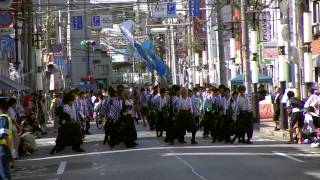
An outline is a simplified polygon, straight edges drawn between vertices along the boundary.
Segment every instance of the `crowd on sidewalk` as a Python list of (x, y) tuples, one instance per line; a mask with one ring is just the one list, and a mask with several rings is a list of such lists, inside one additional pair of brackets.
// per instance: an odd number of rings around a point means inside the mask
[(275, 87), (272, 95), (272, 99), (274, 111), (273, 119), (275, 123), (275, 132), (280, 130), (280, 108), (282, 105), (288, 117), (288, 122), (290, 137), (289, 143), (309, 144), (313, 147), (319, 147), (320, 137), (320, 120), (319, 116), (320, 110), (320, 89), (309, 88), (307, 92), (307, 97), (301, 100), (295, 96), (294, 90), (288, 90), (285, 92), (282, 91), (280, 87)]

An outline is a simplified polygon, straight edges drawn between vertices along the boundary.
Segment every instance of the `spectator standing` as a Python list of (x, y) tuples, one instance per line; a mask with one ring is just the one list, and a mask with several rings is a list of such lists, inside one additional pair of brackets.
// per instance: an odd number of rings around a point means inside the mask
[(21, 126), (18, 124), (17, 119), (17, 114), (15, 108), (16, 108), (17, 100), (14, 98), (10, 98), (8, 101), (8, 108), (7, 113), (9, 116), (11, 120), (12, 124), (12, 140), (11, 138), (12, 146), (11, 153), (13, 158), (16, 159), (18, 158), (18, 150), (20, 142), (20, 139), (19, 134), (21, 131)]
[(0, 179), (6, 180), (10, 180), (11, 179), (9, 167), (11, 156), (10, 150), (11, 148), (11, 139), (10, 141), (12, 134), (12, 123), (10, 122), (10, 118), (6, 113), (7, 110), (6, 105), (6, 99), (4, 98), (0, 98)]
[(276, 87), (275, 92), (274, 92), (272, 100), (274, 112), (273, 119), (274, 123), (275, 121), (275, 126), (274, 130), (277, 131), (281, 130), (280, 129), (279, 127), (280, 113), (281, 97), (281, 89), (280, 87)]

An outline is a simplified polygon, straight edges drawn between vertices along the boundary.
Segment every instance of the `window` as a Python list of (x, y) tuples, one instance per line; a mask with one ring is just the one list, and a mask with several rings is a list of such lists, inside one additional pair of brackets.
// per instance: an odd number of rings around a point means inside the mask
[(108, 75), (109, 74), (108, 71), (108, 65), (100, 65), (99, 68), (99, 75)]
[(313, 23), (317, 23), (318, 19), (318, 14), (319, 4), (317, 2), (313, 2)]

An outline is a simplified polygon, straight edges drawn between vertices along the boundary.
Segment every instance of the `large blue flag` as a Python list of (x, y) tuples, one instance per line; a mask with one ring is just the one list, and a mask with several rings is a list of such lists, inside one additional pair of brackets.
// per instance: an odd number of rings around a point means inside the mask
[(150, 57), (152, 62), (155, 66), (155, 69), (157, 72), (161, 77), (165, 75), (166, 73), (166, 66), (163, 61), (164, 60), (161, 60), (159, 56), (154, 52), (153, 47), (153, 41), (149, 40), (147, 40), (142, 43), (142, 47), (143, 47)]
[(137, 43), (134, 43), (134, 48), (135, 48), (137, 52), (141, 57), (144, 61), (143, 61), (147, 68), (150, 72), (153, 72), (156, 68), (155, 64), (152, 63), (152, 61), (149, 61), (152, 59), (148, 56), (148, 52), (147, 54), (145, 50), (140, 44)]
[(155, 69), (155, 65), (153, 64), (152, 63), (150, 59), (146, 53), (144, 49), (145, 48), (142, 48), (140, 44), (136, 43), (131, 32), (132, 32), (133, 29), (135, 24), (132, 20), (129, 20), (125, 21), (120, 24), (120, 28), (122, 32), (126, 37), (131, 45), (135, 50), (137, 52), (138, 56), (140, 56), (147, 68), (150, 72), (153, 72)]

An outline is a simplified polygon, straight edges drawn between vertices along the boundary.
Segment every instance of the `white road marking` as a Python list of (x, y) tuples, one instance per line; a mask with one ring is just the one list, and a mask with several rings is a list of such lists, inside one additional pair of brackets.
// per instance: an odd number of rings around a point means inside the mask
[(294, 161), (302, 163), (306, 161), (304, 161), (299, 159), (284, 153), (279, 152), (275, 151), (273, 151), (273, 153), (280, 156), (285, 157)]
[(64, 172), (66, 167), (67, 161), (62, 161), (59, 166), (57, 171), (57, 175), (62, 175)]
[(160, 156), (275, 156), (275, 154), (273, 153), (260, 153), (246, 152), (242, 153), (226, 152), (208, 152), (204, 153), (166, 153)]
[(76, 154), (54, 156), (39, 158), (33, 158), (29, 159), (19, 160), (17, 160), (21, 162), (28, 161), (37, 161), (46, 160), (59, 159), (77, 157), (88, 156), (93, 155), (112, 154), (116, 153), (135, 152), (142, 151), (161, 150), (180, 149), (213, 149), (232, 148), (266, 148), (285, 147), (295, 147), (297, 146), (286, 144), (280, 144), (276, 145), (231, 145), (203, 146), (173, 146), (153, 147), (144, 148), (128, 149), (119, 150), (105, 151), (95, 152)]
[(316, 179), (320, 179), (320, 172), (318, 172), (320, 171), (316, 172), (312, 171), (314, 172), (305, 172), (305, 174), (311, 176)]
[(176, 158), (188, 167), (189, 167), (192, 173), (198, 177), (203, 180), (208, 180), (208, 179), (199, 174), (192, 166), (193, 165), (191, 165), (183, 159), (180, 157), (176, 155), (173, 156)]

